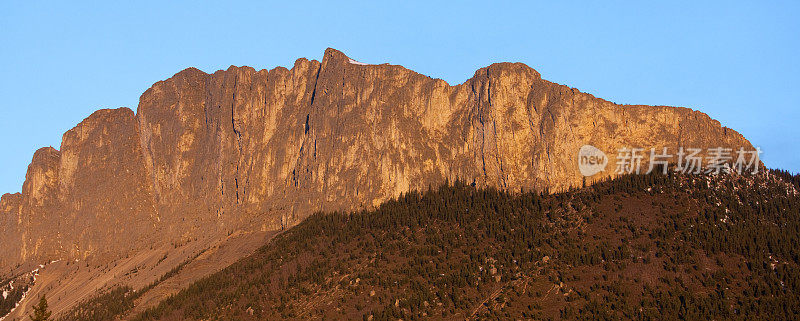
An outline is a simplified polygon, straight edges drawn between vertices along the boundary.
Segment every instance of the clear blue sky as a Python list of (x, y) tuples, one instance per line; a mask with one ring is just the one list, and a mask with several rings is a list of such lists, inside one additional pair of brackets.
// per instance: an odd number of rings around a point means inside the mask
[(738, 131), (764, 150), (763, 159), (768, 166), (800, 171), (800, 129), (796, 126), (800, 116), (800, 5), (796, 2), (728, 2), (685, 1), (659, 5), (641, 5), (637, 2), (593, 1), (570, 4), (494, 4), (489, 1), (453, 3), (396, 1), (343, 5), (330, 2), (301, 3), (290, 1), (270, 5), (259, 1), (218, 4), (199, 1), (138, 1), (134, 4), (62, 2), (50, 4), (3, 0), (0, 11), (0, 192), (19, 192), (28, 163), (37, 147), (60, 146), (61, 135), (97, 109), (126, 106), (135, 110), (141, 93), (154, 83), (192, 65), (209, 73), (233, 65), (249, 65), (258, 69), (292, 65), (296, 58), (320, 59), (326, 47), (336, 48), (361, 62), (401, 64), (413, 70), (457, 84), (472, 76), (476, 69), (500, 61), (523, 62), (538, 70), (545, 79), (568, 85), (618, 103), (683, 106), (698, 109)]

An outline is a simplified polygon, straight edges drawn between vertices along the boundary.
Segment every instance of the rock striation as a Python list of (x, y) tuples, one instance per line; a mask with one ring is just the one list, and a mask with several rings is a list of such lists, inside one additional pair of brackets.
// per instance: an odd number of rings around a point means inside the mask
[(98, 111), (64, 134), (61, 149), (43, 148), (34, 153), (21, 193), (3, 195), (0, 204), (0, 270), (25, 262), (87, 257), (92, 254), (118, 256), (161, 242), (179, 242), (200, 238), (223, 236), (237, 230), (277, 230), (292, 225), (316, 211), (367, 209), (409, 190), (419, 190), (456, 180), (515, 191), (534, 189), (560, 190), (585, 183), (577, 165), (577, 151), (588, 143), (608, 153), (611, 168), (592, 179), (612, 176), (615, 153), (619, 147), (724, 147), (753, 149), (750, 143), (741, 135), (700, 112), (677, 107), (617, 105), (569, 87), (543, 80), (538, 72), (522, 63), (498, 63), (478, 70), (470, 80), (454, 86), (395, 65), (371, 65), (355, 62), (337, 50), (327, 49), (321, 62), (299, 58), (291, 69), (255, 70), (249, 67), (233, 67), (209, 75), (192, 67), (152, 86), (142, 96), (136, 113), (126, 108)]

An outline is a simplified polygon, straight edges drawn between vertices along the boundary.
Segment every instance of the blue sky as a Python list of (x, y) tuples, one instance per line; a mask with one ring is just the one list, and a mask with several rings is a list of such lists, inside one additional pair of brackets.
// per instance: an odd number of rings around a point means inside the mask
[(135, 110), (141, 93), (153, 83), (191, 66), (210, 72), (233, 65), (249, 65), (258, 69), (292, 65), (296, 58), (320, 59), (325, 48), (333, 47), (362, 62), (399, 64), (456, 85), (471, 77), (476, 69), (500, 61), (523, 62), (539, 71), (545, 79), (568, 85), (617, 103), (683, 106), (699, 110), (738, 131), (764, 150), (762, 159), (770, 166), (800, 171), (800, 130), (796, 124), (800, 117), (800, 18), (799, 2), (680, 1), (645, 5), (636, 2), (596, 1), (561, 3), (466, 2), (398, 1), (339, 4), (328, 2), (236, 2), (170, 1), (125, 3), (97, 2), (34, 3), (19, 1), (2, 1), (0, 11), (0, 192), (19, 192), (34, 150), (44, 146), (60, 147), (61, 135), (97, 109), (125, 106)]

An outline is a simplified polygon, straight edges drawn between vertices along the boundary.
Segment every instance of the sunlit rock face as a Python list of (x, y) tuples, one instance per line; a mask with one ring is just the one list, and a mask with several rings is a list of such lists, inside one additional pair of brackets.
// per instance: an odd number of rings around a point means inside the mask
[(612, 175), (618, 147), (669, 148), (674, 152), (680, 146), (700, 148), (723, 147), (753, 149), (745, 138), (704, 114), (687, 108), (617, 105), (569, 87), (543, 80), (538, 72), (521, 63), (500, 63), (478, 70), (470, 80), (454, 86), (395, 65), (371, 65), (358, 62), (333, 49), (327, 49), (321, 62), (299, 58), (291, 69), (255, 70), (249, 67), (233, 67), (209, 75), (192, 67), (152, 86), (141, 97), (136, 115), (130, 109), (99, 110), (65, 134), (60, 150), (45, 147), (34, 154), (21, 194), (5, 194), (0, 202), (0, 269), (27, 261), (85, 257), (94, 254), (117, 256), (157, 243), (219, 237), (236, 230), (273, 230), (295, 224), (315, 211), (352, 210), (371, 207), (409, 190), (421, 190), (455, 180), (514, 191), (545, 188), (554, 191), (585, 183), (577, 165), (577, 154), (582, 145), (593, 145), (608, 154), (610, 167), (586, 182)]

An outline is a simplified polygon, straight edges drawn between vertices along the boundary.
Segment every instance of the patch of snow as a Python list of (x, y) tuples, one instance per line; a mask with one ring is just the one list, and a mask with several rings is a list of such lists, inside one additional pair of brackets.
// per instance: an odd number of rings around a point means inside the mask
[(32, 288), (33, 286), (31, 285), (22, 295), (19, 301), (15, 303), (15, 306), (4, 316), (0, 317), (0, 321), (3, 321), (7, 316), (12, 314), (19, 306), (21, 302), (25, 300), (28, 294)]
[[(32, 275), (32, 281), (30, 285), (23, 293), (19, 301), (15, 303), (15, 306), (5, 315), (0, 317), (0, 321), (2, 321), (8, 316), (12, 314), (27, 297), (29, 293), (33, 288), (35, 284), (39, 271), (43, 265), (40, 265), (40, 269), (39, 267), (28, 273)], [(13, 279), (9, 284), (10, 287), (13, 291)], [(4, 300), (7, 295), (6, 291), (3, 292)]]
[(349, 58), (347, 59), (349, 59), (349, 63), (357, 65), (370, 65), (370, 64), (359, 62), (353, 59)]

